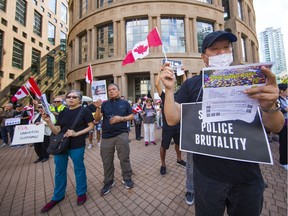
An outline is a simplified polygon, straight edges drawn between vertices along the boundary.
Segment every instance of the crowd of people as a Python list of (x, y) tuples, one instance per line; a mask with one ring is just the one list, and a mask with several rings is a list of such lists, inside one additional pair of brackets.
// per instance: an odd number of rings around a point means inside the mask
[[(43, 142), (34, 144), (35, 152), (38, 158), (33, 163), (44, 162), (49, 159), (48, 148), (50, 134), (64, 133), (69, 140), (69, 150), (61, 154), (54, 155), (55, 171), (55, 183), (53, 197), (42, 209), (42, 213), (47, 212), (64, 199), (67, 183), (67, 172), (68, 158), (72, 158), (76, 183), (77, 205), (82, 205), (86, 202), (87, 182), (86, 171), (84, 160), (86, 139), (88, 138), (88, 149), (92, 148), (95, 131), (103, 165), (104, 173), (103, 187), (99, 193), (103, 196), (108, 194), (115, 184), (114, 173), (114, 155), (116, 150), (120, 162), (122, 174), (122, 183), (128, 189), (133, 188), (132, 169), (130, 158), (130, 147), (129, 132), (132, 126), (135, 128), (135, 139), (141, 142), (142, 138), (144, 147), (157, 145), (155, 138), (155, 130), (161, 129), (161, 143), (159, 148), (160, 166), (160, 175), (164, 177), (167, 173), (166, 161), (166, 152), (172, 144), (174, 144), (176, 155), (175, 163), (186, 169), (186, 189), (185, 200), (188, 205), (193, 205), (195, 196), (195, 207), (196, 215), (223, 215), (226, 208), (229, 215), (261, 215), (265, 185), (258, 163), (242, 162), (189, 153), (187, 153), (186, 163), (183, 159), (179, 148), (180, 140), (181, 103), (197, 102), (202, 100), (202, 76), (198, 75), (187, 79), (184, 74), (182, 87), (175, 93), (175, 76), (168, 62), (161, 66), (155, 85), (160, 99), (154, 100), (148, 97), (136, 99), (134, 104), (120, 96), (121, 91), (117, 84), (110, 84), (107, 89), (108, 101), (97, 100), (90, 104), (82, 102), (82, 94), (74, 90), (69, 91), (65, 96), (65, 100), (61, 97), (55, 97), (50, 108), (51, 114), (45, 113), (43, 105), (36, 101), (33, 101), (35, 112), (32, 119), (29, 110), (25, 110), (22, 104), (7, 104), (0, 111), (2, 148), (13, 141), (13, 133), (15, 125), (8, 125), (4, 123), (10, 118), (20, 118), (19, 124), (44, 124), (45, 129)], [(279, 140), (280, 164), (288, 171), (287, 156), (287, 84), (281, 84), (277, 86), (275, 76), (265, 67), (260, 68), (267, 78), (265, 87), (253, 87), (242, 92), (252, 98), (259, 100), (263, 123), (268, 131), (279, 134)], [(222, 66), (216, 64), (223, 55), (232, 55), (232, 43), (238, 41), (234, 34), (221, 31), (216, 31), (207, 35), (203, 41), (201, 58), (206, 66)], [(77, 114), (80, 116), (73, 129), (70, 128)], [(144, 137), (141, 136), (143, 124)], [(226, 66), (232, 63), (224, 62)]]

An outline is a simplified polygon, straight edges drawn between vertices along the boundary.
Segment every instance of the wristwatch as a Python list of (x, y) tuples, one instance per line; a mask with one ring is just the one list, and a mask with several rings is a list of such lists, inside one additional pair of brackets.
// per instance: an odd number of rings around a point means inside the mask
[(259, 106), (261, 110), (262, 111), (267, 113), (271, 113), (278, 112), (281, 108), (279, 101), (278, 101), (275, 103), (276, 107), (274, 108), (264, 108), (259, 105)]

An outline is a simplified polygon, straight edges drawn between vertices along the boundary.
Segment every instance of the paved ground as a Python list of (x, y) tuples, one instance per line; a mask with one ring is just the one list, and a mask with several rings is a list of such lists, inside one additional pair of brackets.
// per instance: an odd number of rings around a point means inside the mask
[[(161, 130), (156, 130), (157, 145), (145, 147), (143, 141), (136, 141), (133, 131), (130, 135), (131, 141), (131, 161), (134, 174), (133, 178), (135, 185), (134, 189), (128, 190), (121, 183), (121, 176), (118, 157), (115, 157), (115, 165), (116, 169), (115, 178), (116, 184), (109, 194), (103, 197), (100, 196), (100, 191), (102, 187), (103, 175), (102, 165), (99, 153), (99, 149), (96, 144), (91, 150), (87, 149), (85, 156), (85, 162), (87, 170), (88, 184), (88, 199), (85, 205), (79, 207), (76, 203), (75, 182), (72, 163), (69, 163), (68, 172), (68, 181), (66, 197), (61, 203), (49, 212), (49, 215), (79, 215), (83, 216), (90, 215), (138, 215), (153, 215), (157, 216), (162, 215), (168, 216), (173, 215), (195, 215), (194, 210), (194, 206), (188, 206), (185, 202), (184, 198), (185, 192), (185, 169), (177, 165), (175, 153), (173, 145), (167, 153), (167, 175), (163, 177), (159, 175), (160, 161), (159, 156), (160, 138)], [(52, 198), (53, 189), (54, 164), (52, 156), (48, 162), (35, 164), (36, 156), (32, 147), (23, 147), (14, 149), (7, 147), (0, 148), (0, 215), (3, 216), (13, 215), (17, 216), (22, 215), (40, 215), (40, 211), (44, 204)], [(278, 161), (278, 142), (271, 143), (275, 165), (262, 165), (261, 168), (268, 187), (265, 191), (265, 201), (262, 216), (287, 216), (287, 171), (280, 167)]]

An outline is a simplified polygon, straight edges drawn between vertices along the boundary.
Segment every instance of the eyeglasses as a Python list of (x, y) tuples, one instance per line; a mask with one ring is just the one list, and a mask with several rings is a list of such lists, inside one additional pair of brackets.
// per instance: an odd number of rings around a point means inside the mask
[(38, 109), (42, 109), (44, 107), (38, 107)]
[(72, 99), (70, 98), (74, 99), (77, 99), (79, 97), (77, 96), (67, 96), (66, 99)]
[(54, 103), (60, 103), (62, 101), (54, 101)]

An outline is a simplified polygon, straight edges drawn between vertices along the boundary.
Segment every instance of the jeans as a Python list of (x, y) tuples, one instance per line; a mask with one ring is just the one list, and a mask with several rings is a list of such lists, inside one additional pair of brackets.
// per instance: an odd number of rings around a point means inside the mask
[(142, 122), (140, 120), (140, 124), (136, 124), (136, 122), (134, 119), (135, 131), (136, 140), (137, 138), (140, 139), (141, 137), (141, 126)]
[(156, 118), (157, 128), (159, 128), (163, 127), (163, 120), (162, 113), (157, 113)]
[(81, 195), (86, 194), (87, 190), (87, 184), (86, 169), (84, 163), (84, 157), (85, 147), (81, 147), (83, 148), (72, 149), (68, 149), (67, 153), (56, 155), (54, 155), (55, 171), (55, 183), (54, 194), (52, 200), (58, 201), (64, 198), (67, 184), (67, 175), (68, 155), (72, 159), (74, 167), (74, 170), (76, 182), (76, 192), (78, 196)]
[(144, 123), (144, 141), (147, 142), (155, 141), (154, 136), (154, 123), (148, 124), (149, 123)]
[(194, 189), (193, 172), (193, 154), (191, 153), (187, 153), (187, 157), (186, 170), (186, 188), (187, 192), (191, 192), (190, 193), (194, 194)]
[(14, 133), (14, 126), (4, 126), (2, 127), (1, 128), (1, 133), (3, 141), (3, 143), (9, 144), (8, 143), (8, 132), (10, 136), (10, 138), (11, 144), (13, 139)]

